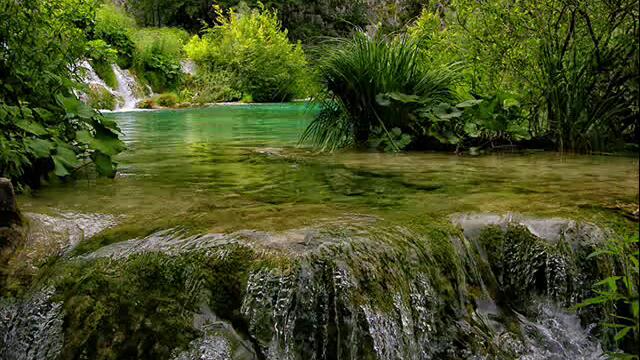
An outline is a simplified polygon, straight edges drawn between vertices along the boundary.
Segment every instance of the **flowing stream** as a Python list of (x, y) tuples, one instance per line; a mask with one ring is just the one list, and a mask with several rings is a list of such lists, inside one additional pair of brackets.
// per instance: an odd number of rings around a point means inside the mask
[(638, 202), (638, 159), (534, 153), (464, 157), (439, 153), (386, 154), (361, 152), (317, 153), (296, 143), (316, 109), (299, 104), (219, 106), (200, 109), (106, 114), (120, 124), (128, 150), (118, 157), (119, 173), (115, 180), (96, 178), (90, 174), (72, 184), (55, 184), (19, 198), (19, 204), (31, 222), (30, 252), (17, 254), (21, 264), (39, 265), (46, 256), (59, 256), (30, 292), (0, 300), (0, 359), (93, 358), (242, 359), (606, 359), (605, 351), (596, 336), (595, 315), (570, 310), (599, 275), (594, 262), (585, 258), (608, 235), (607, 222), (622, 221), (617, 209)]

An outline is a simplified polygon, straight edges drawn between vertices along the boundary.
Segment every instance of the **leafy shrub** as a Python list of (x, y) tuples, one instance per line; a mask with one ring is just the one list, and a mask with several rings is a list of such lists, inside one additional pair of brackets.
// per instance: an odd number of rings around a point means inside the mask
[(152, 109), (156, 107), (156, 104), (154, 100), (152, 99), (145, 99), (143, 100), (137, 104), (137, 107), (140, 109)]
[(160, 106), (165, 107), (172, 107), (176, 105), (178, 101), (178, 96), (174, 93), (164, 93), (159, 95), (154, 99), (156, 103)]
[(135, 20), (127, 14), (121, 8), (109, 3), (105, 3), (96, 12), (96, 19), (94, 33), (94, 37), (104, 41), (117, 51), (117, 62), (120, 67), (125, 69), (132, 66), (135, 48), (132, 38), (136, 28)]
[(194, 76), (190, 76), (184, 81), (180, 96), (183, 100), (199, 104), (234, 101), (240, 99), (241, 93), (235, 89), (232, 80), (232, 76), (229, 72), (222, 70), (218, 71), (214, 71), (204, 68), (200, 68)]
[(213, 72), (223, 70), (230, 74), (233, 78), (231, 82), (234, 88), (245, 96), (250, 94), (256, 102), (285, 101), (302, 94), (303, 83), (309, 79), (306, 59), (300, 44), (291, 44), (288, 39), (286, 30), (282, 31), (276, 13), (262, 8), (241, 13), (231, 12), (228, 18), (220, 14), (220, 26), (208, 29), (202, 37), (193, 37), (185, 47), (188, 56), (201, 67)]
[(148, 28), (141, 29), (135, 33), (134, 38), (136, 46), (136, 51), (134, 61), (134, 65), (139, 76), (148, 82), (155, 92), (161, 92), (165, 90), (176, 88), (180, 81), (182, 76), (180, 62), (183, 57), (183, 47), (188, 35), (183, 30), (172, 28)]
[(86, 54), (86, 39), (78, 26), (88, 26), (92, 17), (91, 8), (77, 7), (74, 1), (53, 0), (45, 2), (4, 2), (0, 9), (0, 16), (3, 20), (0, 33), (3, 44), (0, 49), (0, 92), (0, 176), (9, 177), (16, 183), (37, 186), (42, 178), (51, 172), (60, 177), (68, 176), (85, 161), (93, 162), (100, 174), (113, 176), (115, 172), (112, 156), (120, 152), (125, 146), (118, 138), (119, 131), (115, 122), (104, 118), (75, 98), (72, 92), (71, 65)]
[(350, 145), (384, 147), (399, 150), (399, 143), (396, 139), (401, 140), (402, 145), (408, 145), (407, 136), (432, 138), (450, 134), (450, 119), (441, 116), (436, 120), (425, 115), (434, 107), (451, 103), (456, 97), (453, 91), (454, 73), (450, 67), (439, 67), (429, 68), (416, 43), (405, 37), (384, 38), (380, 36), (372, 38), (361, 32), (349, 39), (340, 39), (335, 41), (334, 47), (325, 51), (326, 56), (319, 66), (319, 74), (328, 91), (321, 100), (321, 111), (304, 133), (301, 141), (310, 140), (320, 147), (332, 149)]

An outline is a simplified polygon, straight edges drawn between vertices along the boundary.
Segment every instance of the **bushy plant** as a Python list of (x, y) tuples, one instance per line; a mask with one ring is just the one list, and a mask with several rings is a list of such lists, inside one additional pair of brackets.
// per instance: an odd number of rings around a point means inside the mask
[(189, 76), (184, 82), (179, 96), (186, 101), (201, 104), (221, 102), (228, 102), (240, 99), (242, 93), (236, 90), (232, 81), (233, 76), (228, 72), (223, 70), (217, 71), (213, 71), (206, 68), (200, 68), (194, 76)]
[(134, 58), (134, 65), (139, 77), (147, 81), (155, 92), (161, 92), (166, 90), (175, 89), (181, 79), (182, 75), (180, 63), (183, 57), (183, 51), (184, 43), (188, 37), (187, 33), (182, 30), (174, 28), (145, 28), (135, 32), (134, 39), (136, 46), (136, 50)]
[(296, 96), (303, 96), (302, 91), (305, 82), (309, 79), (306, 59), (300, 44), (292, 44), (287, 37), (287, 30), (281, 30), (280, 23), (275, 12), (267, 10), (262, 8), (239, 13), (231, 11), (228, 17), (219, 14), (220, 25), (206, 30), (202, 37), (193, 37), (185, 47), (187, 54), (201, 67), (213, 72), (223, 70), (232, 76), (232, 86), (245, 96), (250, 95), (256, 102), (276, 102), (289, 100)]
[(90, 26), (93, 12), (87, 1), (76, 5), (76, 1), (56, 0), (44, 2), (20, 2), (11, 0), (1, 3), (0, 14), (4, 24), (0, 28), (0, 34), (3, 44), (0, 49), (0, 109), (0, 176), (11, 178), (16, 183), (37, 186), (43, 176), (52, 173), (60, 177), (68, 176), (84, 162), (93, 162), (99, 173), (112, 176), (116, 171), (111, 157), (121, 151), (125, 145), (118, 139), (119, 130), (115, 122), (104, 118), (93, 110), (76, 99), (72, 92), (73, 82), (69, 68), (86, 54), (85, 26)]
[(94, 38), (102, 40), (109, 44), (113, 49), (117, 50), (117, 63), (122, 68), (129, 68), (133, 62), (135, 47), (132, 37), (136, 28), (135, 20), (131, 17), (121, 8), (111, 3), (104, 3), (96, 12), (96, 19), (94, 33)]
[(453, 89), (455, 74), (450, 66), (429, 67), (415, 41), (405, 37), (371, 37), (363, 33), (359, 33), (349, 39), (337, 39), (331, 48), (325, 51), (326, 55), (319, 67), (320, 76), (328, 92), (321, 99), (321, 112), (305, 131), (302, 141), (309, 140), (322, 147), (331, 149), (354, 144), (360, 147), (369, 145), (380, 146), (396, 150), (411, 143), (407, 136), (432, 138), (436, 135), (447, 136), (450, 132), (450, 118), (439, 116), (436, 121), (427, 115), (434, 107), (454, 102), (456, 98)]
[(160, 106), (165, 107), (171, 107), (175, 106), (178, 102), (178, 96), (174, 93), (164, 93), (159, 95), (154, 99), (156, 103)]
[(152, 99), (144, 99), (137, 104), (137, 108), (142, 109), (152, 109), (156, 107), (156, 104), (154, 100)]

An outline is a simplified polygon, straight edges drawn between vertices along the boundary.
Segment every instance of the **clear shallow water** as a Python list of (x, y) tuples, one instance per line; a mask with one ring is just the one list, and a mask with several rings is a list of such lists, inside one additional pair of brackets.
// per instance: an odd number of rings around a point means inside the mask
[(164, 228), (179, 226), (195, 231), (230, 231), (244, 229), (276, 231), (313, 224), (320, 219), (331, 219), (354, 213), (372, 215), (408, 224), (444, 219), (455, 212), (518, 212), (530, 215), (599, 218), (609, 216), (602, 208), (638, 202), (638, 158), (583, 156), (563, 156), (553, 153), (464, 157), (440, 153), (416, 153), (394, 154), (344, 152), (329, 154), (318, 154), (307, 148), (297, 146), (298, 139), (313, 116), (313, 110), (302, 104), (221, 106), (201, 109), (106, 114), (120, 124), (128, 150), (119, 156), (119, 174), (115, 180), (86, 178), (72, 183), (49, 186), (20, 198), (20, 204), (24, 211), (49, 214), (64, 212), (106, 214), (116, 216), (120, 230), (137, 234)]

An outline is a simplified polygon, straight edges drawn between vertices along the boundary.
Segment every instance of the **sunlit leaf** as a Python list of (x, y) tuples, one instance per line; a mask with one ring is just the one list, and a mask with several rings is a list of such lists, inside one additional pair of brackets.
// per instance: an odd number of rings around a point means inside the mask
[(15, 125), (18, 127), (32, 134), (40, 136), (48, 134), (46, 130), (43, 126), (36, 122), (29, 120), (21, 119), (17, 121), (16, 120)]
[(49, 157), (51, 151), (54, 147), (54, 143), (48, 140), (35, 138), (37, 139), (26, 139), (25, 142), (26, 144), (36, 156), (38, 158), (42, 158)]
[(467, 108), (475, 106), (483, 102), (483, 100), (481, 99), (474, 99), (470, 100), (467, 100), (463, 102), (456, 105), (457, 108)]
[(615, 341), (619, 341), (625, 337), (629, 332), (632, 328), (630, 327), (625, 327), (615, 334), (614, 339)]
[(96, 152), (91, 156), (94, 162), (97, 170), (100, 175), (106, 176), (111, 178), (115, 176), (116, 170), (110, 156), (104, 154), (100, 152)]

